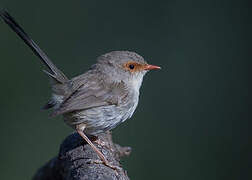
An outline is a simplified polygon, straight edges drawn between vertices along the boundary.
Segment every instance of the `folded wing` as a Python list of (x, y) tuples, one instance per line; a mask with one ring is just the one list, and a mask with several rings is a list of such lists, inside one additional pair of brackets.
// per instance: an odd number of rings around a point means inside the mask
[(128, 93), (127, 89), (122, 81), (121, 83), (117, 83), (106, 86), (102, 83), (94, 83), (87, 85), (83, 85), (79, 87), (76, 91), (59, 106), (59, 108), (54, 111), (51, 115), (54, 116), (58, 115), (75, 111), (78, 111), (101, 106), (116, 105), (118, 105), (122, 103), (123, 99), (127, 97)]

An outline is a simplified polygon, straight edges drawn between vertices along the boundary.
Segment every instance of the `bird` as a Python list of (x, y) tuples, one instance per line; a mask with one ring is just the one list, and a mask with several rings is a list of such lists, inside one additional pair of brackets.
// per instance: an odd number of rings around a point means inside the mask
[(130, 118), (131, 118), (138, 104), (139, 98), (139, 92), (144, 76), (148, 71), (161, 68), (155, 65), (151, 65), (146, 62), (142, 56), (134, 52), (128, 51), (113, 51), (102, 55), (98, 57), (96, 63), (91, 66), (86, 72), (78, 76), (69, 79), (62, 71), (57, 68), (49, 58), (41, 49), (30, 37), (9, 13), (5, 10), (0, 10), (0, 16), (3, 20), (31, 49), (39, 58), (47, 68), (47, 70), (43, 70), (49, 77), (52, 89), (52, 95), (50, 99), (43, 109), (53, 109), (50, 115), (51, 117), (62, 115), (64, 122), (75, 130), (91, 147), (97, 154), (103, 164), (114, 169), (115, 168), (98, 149), (89, 138), (89, 136), (96, 136), (102, 133), (113, 129), (118, 125)]

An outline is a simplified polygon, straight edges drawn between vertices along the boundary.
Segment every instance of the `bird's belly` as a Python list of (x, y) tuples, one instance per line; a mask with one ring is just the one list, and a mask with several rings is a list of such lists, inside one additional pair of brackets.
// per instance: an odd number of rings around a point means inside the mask
[(87, 134), (91, 135), (95, 135), (112, 129), (127, 119), (131, 117), (135, 110), (137, 105), (137, 103), (133, 103), (135, 104), (130, 104), (118, 106), (114, 105), (106, 106), (102, 106), (89, 109), (83, 110), (77, 112), (69, 113), (64, 115), (64, 119), (67, 124), (74, 128), (77, 124), (81, 124), (82, 123), (86, 125), (86, 129), (83, 131)]

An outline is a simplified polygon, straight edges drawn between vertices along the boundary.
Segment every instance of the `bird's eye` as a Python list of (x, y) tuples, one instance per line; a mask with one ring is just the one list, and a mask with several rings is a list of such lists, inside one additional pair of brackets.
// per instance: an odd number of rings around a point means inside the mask
[(132, 64), (130, 64), (129, 67), (130, 69), (134, 69), (135, 66)]

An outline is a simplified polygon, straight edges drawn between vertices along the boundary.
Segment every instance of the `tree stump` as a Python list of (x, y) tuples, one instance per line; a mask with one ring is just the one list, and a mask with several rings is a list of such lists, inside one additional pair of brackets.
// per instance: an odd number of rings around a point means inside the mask
[[(90, 147), (77, 133), (73, 133), (66, 138), (63, 142), (60, 147), (59, 154), (51, 160), (38, 170), (32, 180), (129, 180), (126, 171), (122, 168), (118, 170), (114, 170), (108, 167), (103, 164), (94, 163), (94, 161), (100, 160), (96, 153)], [(94, 143), (98, 148), (105, 156), (111, 164), (121, 167), (119, 161), (121, 157), (129, 155), (131, 151), (131, 147), (122, 147), (112, 142), (112, 137), (110, 133), (104, 133), (99, 135), (97, 139), (99, 143)]]

